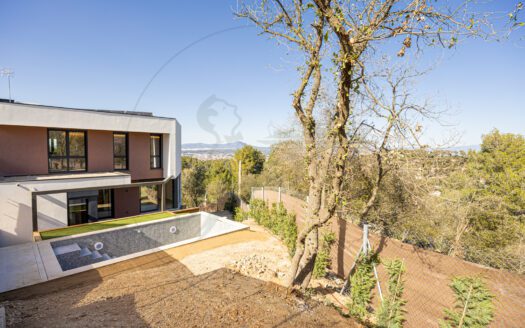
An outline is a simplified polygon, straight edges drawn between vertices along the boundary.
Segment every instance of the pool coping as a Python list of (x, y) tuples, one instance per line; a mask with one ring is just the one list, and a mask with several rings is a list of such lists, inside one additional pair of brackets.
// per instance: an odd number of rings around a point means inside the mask
[[(45, 240), (33, 243), (33, 248), (37, 265), (41, 280), (25, 285), (27, 286), (68, 276), (95, 269), (120, 262), (166, 250), (172, 248), (227, 234), (249, 229), (249, 226), (220, 216), (205, 212), (192, 212), (194, 213), (181, 214), (170, 217), (157, 220), (137, 223), (102, 230), (92, 231), (84, 233)], [(227, 224), (232, 227), (224, 231), (215, 232), (204, 235), (165, 245), (111, 259), (69, 270), (63, 271), (60, 265), (51, 245), (52, 242), (71, 239), (103, 233), (112, 231), (153, 224), (166, 221), (182, 219), (191, 216), (196, 216), (198, 220), (203, 216), (207, 216)], [(20, 288), (26, 286), (18, 286), (18, 287), (2, 291), (3, 292)]]

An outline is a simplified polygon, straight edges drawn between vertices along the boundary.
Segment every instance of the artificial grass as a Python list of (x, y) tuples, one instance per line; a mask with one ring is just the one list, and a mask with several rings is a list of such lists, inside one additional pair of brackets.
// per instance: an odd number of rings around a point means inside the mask
[(86, 224), (51, 230), (39, 232), (42, 240), (57, 238), (67, 236), (112, 228), (137, 223), (139, 223), (156, 220), (171, 217), (178, 215), (171, 212), (157, 212), (155, 213), (142, 215), (124, 218), (98, 222), (94, 223)]

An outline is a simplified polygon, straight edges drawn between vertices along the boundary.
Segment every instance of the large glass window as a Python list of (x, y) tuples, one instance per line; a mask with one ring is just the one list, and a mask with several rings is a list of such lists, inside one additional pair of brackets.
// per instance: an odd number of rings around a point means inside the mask
[(80, 198), (72, 198), (68, 200), (68, 225), (76, 225), (85, 223), (90, 222), (88, 215), (88, 205), (86, 199)]
[(99, 221), (99, 220), (113, 217), (113, 189), (102, 189), (100, 190), (94, 190), (74, 192), (68, 193), (68, 225), (74, 225)]
[(153, 185), (149, 186), (140, 186), (140, 211), (143, 212), (155, 211), (160, 209), (160, 189), (159, 185)]
[(166, 183), (165, 188), (165, 208), (168, 209), (173, 209), (178, 208), (179, 204), (178, 205), (179, 199), (178, 201), (179, 189), (178, 191), (179, 185), (179, 178), (173, 178), (175, 179), (171, 179)]
[(48, 162), (49, 172), (63, 172), (86, 171), (86, 135), (85, 131), (49, 130), (48, 133)]
[(161, 165), (162, 159), (162, 142), (161, 135), (150, 135), (150, 167), (153, 169), (160, 168), (163, 166)]
[(113, 136), (114, 163), (114, 170), (128, 170), (128, 135), (125, 133), (114, 133)]
[(109, 218), (113, 216), (113, 205), (112, 207), (113, 190), (109, 189), (98, 190), (97, 205), (97, 219), (102, 219)]
[(175, 204), (176, 203), (174, 198), (175, 194), (174, 189), (175, 188), (174, 179), (170, 179), (165, 185), (165, 205), (166, 209), (172, 209), (176, 207)]

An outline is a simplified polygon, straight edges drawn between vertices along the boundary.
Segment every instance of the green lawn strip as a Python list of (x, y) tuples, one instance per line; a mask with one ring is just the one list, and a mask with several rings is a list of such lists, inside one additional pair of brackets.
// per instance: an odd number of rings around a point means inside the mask
[(155, 213), (137, 216), (114, 220), (107, 221), (103, 221), (95, 223), (78, 226), (73, 226), (69, 228), (66, 228), (40, 232), (42, 240), (56, 238), (78, 234), (95, 231), (107, 229), (136, 223), (140, 223), (150, 221), (176, 216), (176, 214), (169, 212), (161, 212), (159, 213)]

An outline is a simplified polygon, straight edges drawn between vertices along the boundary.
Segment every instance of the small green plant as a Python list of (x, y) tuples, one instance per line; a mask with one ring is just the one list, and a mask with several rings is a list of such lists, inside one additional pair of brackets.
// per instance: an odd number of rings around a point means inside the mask
[(355, 273), (350, 277), (350, 302), (348, 305), (350, 315), (364, 322), (367, 321), (369, 314), (368, 308), (371, 301), (371, 292), (375, 285), (376, 281), (373, 271), (373, 265), (379, 262), (377, 255), (369, 254), (360, 254), (360, 255), (356, 263)]
[(397, 259), (384, 263), (388, 273), (388, 288), (389, 294), (383, 301), (377, 315), (377, 326), (383, 328), (397, 328), (402, 327), (405, 320), (404, 316), (405, 312), (404, 305), (406, 304), (406, 300), (402, 299), (402, 295), (404, 290), (404, 283), (403, 276), (406, 271), (404, 264), (401, 260)]
[(317, 256), (315, 261), (313, 273), (313, 278), (321, 278), (326, 276), (328, 268), (331, 264), (331, 260), (330, 253), (331, 247), (335, 241), (335, 234), (332, 232), (330, 232), (323, 234), (323, 235)]
[(450, 285), (455, 295), (456, 301), (453, 309), (445, 309), (445, 320), (440, 322), (440, 327), (445, 328), (478, 328), (487, 327), (493, 319), (494, 306), (492, 302), (493, 296), (482, 279), (478, 277), (455, 277)]
[(269, 229), (272, 233), (280, 238), (289, 250), (290, 254), (295, 253), (295, 244), (297, 236), (297, 227), (294, 215), (289, 213), (282, 204), (273, 204), (270, 208), (263, 200), (252, 200), (250, 204), (250, 210), (239, 215), (236, 219), (245, 219), (249, 217), (253, 218), (257, 223)]
[(241, 207), (236, 207), (233, 212), (233, 217), (234, 221), (241, 222), (249, 218), (249, 213), (248, 211), (244, 211)]

